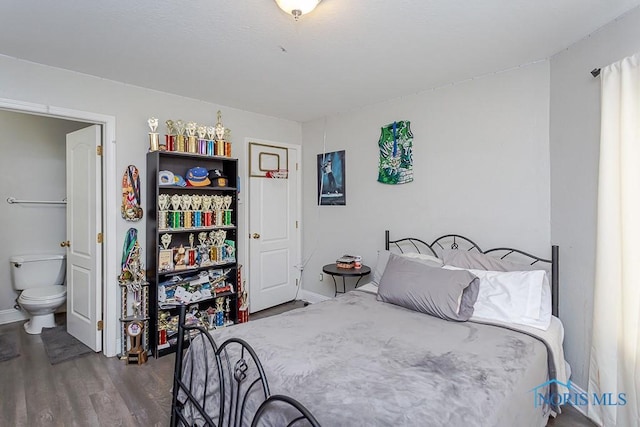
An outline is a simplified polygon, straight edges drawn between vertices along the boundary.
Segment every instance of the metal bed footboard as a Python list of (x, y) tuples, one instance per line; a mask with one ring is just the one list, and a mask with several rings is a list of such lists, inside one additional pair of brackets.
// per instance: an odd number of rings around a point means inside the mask
[(266, 374), (254, 349), (244, 340), (237, 338), (229, 338), (218, 346), (207, 330), (199, 326), (186, 325), (186, 306), (180, 306), (177, 350), (175, 362), (171, 414), (171, 426), (199, 426), (224, 427), (262, 426), (271, 412), (277, 411), (278, 419), (286, 419), (283, 425), (320, 427), (319, 423), (307, 408), (291, 397), (282, 395), (271, 395)]

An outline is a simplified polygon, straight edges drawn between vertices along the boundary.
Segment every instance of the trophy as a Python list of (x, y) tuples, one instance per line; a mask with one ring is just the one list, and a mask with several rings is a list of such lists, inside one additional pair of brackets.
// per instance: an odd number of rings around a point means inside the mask
[(207, 130), (206, 126), (202, 125), (199, 125), (196, 130), (196, 131), (198, 135), (198, 147), (197, 152), (200, 154), (206, 155), (207, 153), (207, 145), (206, 136)]
[(193, 226), (196, 227), (201, 227), (202, 225), (202, 212), (200, 209), (200, 205), (201, 207), (202, 200), (201, 196), (197, 195), (193, 195), (191, 198), (193, 210)]
[(224, 132), (224, 155), (227, 157), (231, 157), (231, 130), (227, 128), (226, 128)]
[(212, 226), (213, 222), (213, 214), (211, 211), (211, 207), (213, 200), (211, 195), (202, 195), (203, 217), (203, 226), (208, 227)]
[(171, 206), (173, 207), (173, 210), (179, 210), (180, 205), (181, 203), (181, 199), (180, 195), (175, 194), (170, 197)]
[(167, 212), (169, 205), (169, 194), (160, 194), (158, 197), (158, 229), (168, 229), (168, 212)]
[(230, 316), (230, 299), (228, 296), (225, 300), (225, 309), (224, 324), (226, 325), (233, 324), (233, 321), (231, 321)]
[(215, 144), (214, 140), (215, 136), (215, 129), (213, 126), (209, 126), (206, 130), (207, 130), (207, 134), (208, 138), (207, 143), (207, 155), (212, 156), (215, 154)]
[(158, 207), (160, 211), (164, 211), (168, 210), (170, 199), (168, 194), (160, 194), (158, 197)]
[(185, 130), (185, 125), (183, 121), (179, 119), (175, 123), (175, 125), (177, 133), (177, 137), (176, 148), (174, 151), (179, 151), (184, 152), (186, 151), (185, 142), (184, 132)]
[(194, 210), (200, 210), (200, 208), (202, 201), (202, 197), (198, 195), (192, 195), (191, 198), (191, 203)]
[(175, 129), (173, 120), (167, 120), (165, 123), (167, 129), (167, 133), (165, 135), (165, 149), (168, 151), (175, 151), (176, 137), (175, 133)]
[(130, 348), (127, 354), (127, 364), (144, 364), (147, 360), (147, 354), (142, 345), (142, 339), (144, 327), (144, 323), (136, 320), (131, 322), (127, 325), (126, 332), (130, 339)]
[(224, 216), (223, 206), (224, 204), (224, 196), (222, 196), (214, 195), (213, 197), (212, 195), (215, 212), (215, 226), (222, 226), (224, 222), (223, 216)]
[(210, 238), (213, 234), (212, 242), (212, 246), (219, 247), (223, 246), (227, 234), (225, 230), (218, 230), (210, 232)]
[(232, 223), (232, 210), (230, 210), (230, 208), (233, 198), (229, 195), (225, 195), (223, 198), (223, 212), (224, 216), (223, 221), (224, 225), (231, 225)]
[(224, 195), (226, 196), (223, 196), (223, 209), (228, 210), (229, 210), (230, 207), (232, 202), (232, 196), (228, 195)]
[(221, 121), (221, 117), (222, 115), (220, 109), (217, 113), (217, 122), (214, 129), (215, 137), (215, 141), (223, 140), (224, 136), (224, 133), (225, 129)]
[(183, 212), (183, 226), (186, 228), (192, 228), (192, 212), (190, 211), (191, 203), (191, 196), (186, 194), (181, 196), (181, 200), (180, 205)]
[(174, 259), (175, 264), (174, 267), (175, 270), (181, 270), (186, 269), (187, 265), (186, 252), (186, 250), (183, 245), (180, 245), (175, 254)]
[(160, 239), (163, 249), (159, 249), (159, 261), (158, 263), (160, 272), (165, 272), (172, 271), (174, 267), (173, 264), (173, 250), (169, 248), (172, 238), (171, 234), (166, 233), (161, 235)]
[(149, 134), (149, 142), (150, 146), (149, 151), (157, 151), (160, 149), (159, 142), (159, 136), (156, 132), (158, 125), (158, 119), (154, 117), (148, 118), (148, 125), (151, 130)]
[(190, 153), (197, 153), (196, 134), (197, 124), (194, 122), (188, 122), (186, 126), (186, 131), (188, 140), (187, 145), (187, 151)]
[(207, 266), (211, 265), (209, 254), (209, 249), (207, 243), (207, 232), (200, 232), (198, 235), (198, 239), (200, 243), (198, 248), (200, 260), (200, 266)]
[(170, 198), (171, 205), (173, 209), (170, 214), (170, 228), (175, 228), (173, 229), (181, 228), (183, 223), (181, 221), (181, 213), (179, 210), (181, 202), (181, 198), (180, 195), (174, 194)]
[(217, 122), (214, 128), (215, 138), (215, 156), (224, 156), (224, 137), (225, 129), (221, 121), (221, 115), (222, 117), (221, 111), (217, 111)]
[(212, 204), (213, 200), (212, 197), (214, 197), (209, 195), (205, 195), (203, 196), (202, 197), (202, 206), (204, 211), (210, 211), (211, 209)]
[(215, 300), (216, 306), (215, 319), (215, 323), (216, 327), (220, 327), (224, 326), (224, 298), (218, 298)]

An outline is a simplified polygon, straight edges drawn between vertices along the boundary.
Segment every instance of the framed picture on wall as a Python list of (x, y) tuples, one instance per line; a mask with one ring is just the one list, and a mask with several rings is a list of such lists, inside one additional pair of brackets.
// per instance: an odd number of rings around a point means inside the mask
[(317, 159), (317, 185), (318, 205), (325, 205), (342, 206), (346, 205), (346, 181), (345, 150), (337, 151), (318, 154)]

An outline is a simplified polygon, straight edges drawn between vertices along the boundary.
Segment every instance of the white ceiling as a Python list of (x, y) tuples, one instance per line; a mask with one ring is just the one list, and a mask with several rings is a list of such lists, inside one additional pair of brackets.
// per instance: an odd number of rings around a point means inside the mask
[(87, 0), (0, 0), (0, 54), (264, 114), (303, 122), (329, 114), (345, 111), (454, 82), (547, 58), (640, 4), (637, 0), (323, 0), (315, 11), (296, 22), (278, 8), (274, 0), (112, 0), (99, 2)]

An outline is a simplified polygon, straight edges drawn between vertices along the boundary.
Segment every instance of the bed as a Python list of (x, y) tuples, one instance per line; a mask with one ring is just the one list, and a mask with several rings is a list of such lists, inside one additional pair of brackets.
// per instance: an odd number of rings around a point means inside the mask
[[(387, 255), (386, 266), (376, 266), (382, 276), (374, 274), (373, 282), (333, 299), (267, 318), (209, 332), (185, 323), (182, 309), (179, 344), (186, 338), (190, 344), (187, 350), (180, 348), (176, 358), (171, 425), (293, 425), (360, 426), (412, 425), (429, 426), (496, 426), (500, 425), (545, 426), (549, 417), (560, 411), (549, 396), (560, 391), (557, 385), (567, 382), (567, 371), (562, 350), (563, 328), (557, 316), (558, 274), (558, 248), (553, 246), (550, 258), (541, 258), (516, 249), (498, 248), (484, 251), (470, 239), (454, 234), (443, 235), (430, 243), (416, 238), (391, 239), (385, 231), (385, 251), (379, 251), (378, 264)], [(388, 284), (396, 270), (405, 278), (407, 258), (447, 258), (447, 254), (489, 256), (502, 266), (523, 266), (499, 277), (522, 273), (528, 277), (543, 272), (548, 284), (549, 307), (553, 312), (546, 328), (481, 317), (458, 321), (442, 318), (400, 304), (382, 301), (393, 287)], [(456, 277), (476, 277), (473, 282), (485, 286), (473, 273), (484, 275), (477, 269), (449, 266)], [(418, 261), (411, 259), (410, 267), (429, 274), (450, 274), (415, 265)], [(464, 295), (452, 307), (462, 310)], [(507, 258), (517, 259), (517, 263), (508, 264)]]

